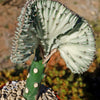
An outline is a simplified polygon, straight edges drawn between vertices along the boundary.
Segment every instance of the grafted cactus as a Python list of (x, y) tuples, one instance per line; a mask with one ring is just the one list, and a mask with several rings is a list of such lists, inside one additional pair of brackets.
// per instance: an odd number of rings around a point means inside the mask
[[(78, 15), (74, 13), (65, 6), (60, 3), (56, 1), (50, 0), (28, 0), (23, 8), (19, 17), (18, 20), (19, 21), (17, 31), (15, 35), (15, 38), (13, 46), (11, 58), (12, 62), (17, 63), (19, 63), (24, 62), (29, 59), (30, 55), (34, 53), (34, 50), (38, 51), (37, 50), (37, 46), (41, 46), (43, 50), (43, 55), (45, 60), (44, 63), (48, 63), (47, 62), (52, 54), (58, 49), (62, 58), (64, 59), (67, 66), (73, 73), (82, 73), (86, 71), (94, 58), (95, 52), (95, 42), (92, 30), (86, 20)], [(26, 87), (25, 91), (24, 96), (27, 100), (35, 100), (38, 92), (38, 88), (37, 88), (40, 83), (42, 79), (44, 67), (43, 66), (41, 59), (38, 58), (41, 51), (39, 51), (36, 55), (37, 58), (39, 62), (35, 62), (34, 60), (30, 70), (30, 75), (26, 83)]]

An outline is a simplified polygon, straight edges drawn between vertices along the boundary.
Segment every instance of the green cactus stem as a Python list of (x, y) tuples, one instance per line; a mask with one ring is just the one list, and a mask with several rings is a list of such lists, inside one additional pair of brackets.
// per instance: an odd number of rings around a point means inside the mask
[(44, 65), (42, 64), (42, 60), (38, 61), (33, 61), (31, 66), (30, 71), (27, 78), (26, 85), (25, 89), (24, 96), (26, 100), (36, 100), (37, 98), (37, 96), (39, 88), (41, 81), (44, 77), (43, 70), (44, 72)]
[(41, 81), (44, 77), (45, 76), (44, 73), (44, 67), (45, 69), (44, 64), (40, 55), (41, 49), (41, 48), (39, 45), (38, 48), (36, 50), (35, 57), (30, 67), (30, 71), (27, 77), (25, 89), (23, 95), (26, 100), (37, 100), (38, 99), (38, 95), (41, 82)]

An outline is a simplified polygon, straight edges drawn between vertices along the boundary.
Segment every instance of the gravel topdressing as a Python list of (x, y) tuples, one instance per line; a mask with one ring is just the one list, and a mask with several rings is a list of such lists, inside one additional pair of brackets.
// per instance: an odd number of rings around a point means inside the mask
[[(0, 100), (25, 100), (25, 98), (23, 96), (23, 92), (25, 87), (26, 81), (12, 81), (10, 84), (9, 82), (7, 83), (6, 84), (0, 91)], [(38, 100), (58, 100), (55, 94), (54, 95), (54, 91), (50, 88), (48, 88), (43, 85), (41, 85), (39, 93)]]

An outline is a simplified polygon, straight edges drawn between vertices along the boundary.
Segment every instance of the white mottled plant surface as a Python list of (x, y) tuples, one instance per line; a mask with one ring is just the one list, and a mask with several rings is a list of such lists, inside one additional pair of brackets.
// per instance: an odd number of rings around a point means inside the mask
[(74, 73), (82, 73), (86, 71), (93, 60), (94, 59), (95, 51), (95, 42), (93, 32), (87, 21), (85, 19), (74, 13), (66, 7), (60, 3), (55, 1), (49, 0), (28, 0), (26, 4), (23, 8), (21, 14), (18, 19), (19, 23), (18, 24), (17, 33), (16, 31), (13, 47), (11, 59), (14, 62), (19, 62), (17, 63), (24, 62), (29, 59), (30, 55), (34, 53), (33, 51), (39, 46), (37, 45), (42, 45), (44, 49), (45, 54), (45, 58), (53, 49), (57, 48), (60, 52), (61, 57), (65, 60), (67, 67)]

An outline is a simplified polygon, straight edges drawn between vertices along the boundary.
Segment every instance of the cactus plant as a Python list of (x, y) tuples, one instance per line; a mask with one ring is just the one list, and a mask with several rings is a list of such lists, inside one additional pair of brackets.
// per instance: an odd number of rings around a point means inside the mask
[(31, 66), (30, 73), (28, 74), (28, 78), (27, 79), (25, 91), (24, 96), (27, 100), (34, 100), (38, 97), (35, 96), (38, 94), (39, 86), (41, 81), (44, 77), (43, 70), (44, 72), (44, 67), (42, 63), (42, 60), (38, 62), (33, 62)]
[(22, 62), (26, 61), (29, 57), (34, 51), (38, 46), (38, 45), (42, 45), (44, 53), (46, 53), (44, 55), (46, 56), (55, 48), (59, 50), (62, 57), (65, 61), (68, 68), (74, 73), (81, 73), (87, 70), (93, 59), (95, 54), (95, 42), (92, 30), (89, 25), (87, 21), (83, 18), (76, 14), (75, 14), (70, 10), (60, 3), (55, 1), (49, 0), (28, 0), (26, 4), (23, 8), (20, 16), (18, 19), (19, 23), (18, 24), (19, 28), (16, 29), (18, 30), (15, 35), (15, 39), (13, 48), (13, 52), (11, 58), (12, 61), (15, 62)]
[[(21, 14), (18, 19), (19, 23), (18, 22), (18, 27), (15, 36), (12, 49), (11, 61), (15, 63), (22, 63), (28, 60), (32, 53), (33, 54), (36, 50), (35, 59), (33, 62), (30, 69), (30, 74), (29, 74), (26, 82), (26, 86), (24, 94), (24, 97), (28, 100), (36, 100), (37, 98), (39, 88), (39, 84), (40, 84), (43, 77), (44, 66), (48, 61), (52, 54), (58, 50), (56, 49), (58, 49), (62, 58), (64, 59), (67, 66), (73, 73), (82, 73), (86, 71), (94, 58), (95, 52), (95, 42), (92, 30), (89, 25), (87, 21), (85, 19), (74, 13), (65, 6), (60, 3), (56, 1), (50, 0), (28, 0), (25, 5), (22, 9)], [(40, 52), (44, 56), (40, 57)], [(37, 48), (42, 46), (42, 49)], [(43, 62), (41, 61), (44, 60)]]

